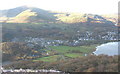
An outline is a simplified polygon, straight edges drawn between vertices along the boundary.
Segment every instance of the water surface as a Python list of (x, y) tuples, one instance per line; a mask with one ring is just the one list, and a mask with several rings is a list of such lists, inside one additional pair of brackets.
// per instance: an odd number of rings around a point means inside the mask
[(116, 55), (118, 55), (118, 50), (119, 50), (118, 46), (120, 43), (120, 42), (108, 42), (110, 43), (101, 44), (101, 45), (96, 47), (96, 51), (92, 53), (95, 53), (93, 54), (97, 55), (103, 54), (111, 56)]

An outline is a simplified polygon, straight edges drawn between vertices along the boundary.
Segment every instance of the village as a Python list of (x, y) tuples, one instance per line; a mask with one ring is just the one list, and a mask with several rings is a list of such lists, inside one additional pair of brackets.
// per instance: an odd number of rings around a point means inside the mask
[(81, 36), (82, 35), (78, 32), (80, 31), (77, 31), (76, 34), (75, 38), (71, 40), (67, 39), (69, 40), (60, 40), (62, 39), (58, 40), (50, 39), (46, 38), (42, 38), (36, 37), (37, 38), (32, 37), (18, 38), (16, 37), (11, 40), (11, 42), (24, 42), (29, 43), (28, 45), (32, 47), (33, 46), (35, 45), (30, 44), (33, 43), (37, 45), (40, 45), (41, 47), (52, 46), (69, 45), (67, 46), (78, 46), (84, 44), (85, 41), (95, 41), (96, 39), (99, 40), (109, 40), (107, 41), (112, 40), (114, 41), (118, 39), (116, 35), (117, 35), (116, 32), (112, 32), (111, 30), (111, 32), (107, 32), (106, 35), (103, 36), (99, 35), (95, 37), (93, 36), (93, 32), (86, 31), (86, 33), (85, 34)]

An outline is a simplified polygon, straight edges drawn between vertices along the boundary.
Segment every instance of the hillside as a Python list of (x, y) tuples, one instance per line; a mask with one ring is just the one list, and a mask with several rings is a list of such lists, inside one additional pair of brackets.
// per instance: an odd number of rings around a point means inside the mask
[(20, 7), (19, 7), (7, 10), (1, 10), (0, 12), (2, 12), (1, 17), (0, 16), (1, 21), (0, 22), (13, 23), (34, 23), (49, 22), (55, 22), (70, 23), (105, 23), (110, 24), (110, 23), (114, 24), (118, 21), (116, 21), (117, 19), (116, 15), (112, 15), (112, 17), (108, 15), (101, 15), (91, 14), (75, 13), (66, 13), (54, 12), (41, 9), (33, 7), (22, 6)]
[(26, 6), (20, 6), (22, 7), (18, 7), (6, 10), (0, 10), (1, 14), (0, 17), (5, 17), (3, 16), (10, 17), (15, 17), (16, 16), (27, 9), (29, 8)]
[(32, 7), (22, 6), (20, 7), (15, 8), (6, 10), (0, 10), (1, 14), (0, 18), (0, 22), (13, 23), (29, 23), (27, 22), (31, 23), (35, 22), (35, 23), (43, 21), (41, 22), (44, 22), (49, 21), (47, 20), (54, 21), (55, 19), (56, 18), (52, 15), (55, 14), (48, 11), (41, 9)]
[(11, 18), (6, 22), (11, 23), (26, 23), (30, 21), (28, 20), (30, 17), (34, 17), (38, 15), (36, 13), (31, 11), (32, 10), (27, 9), (29, 10), (26, 10), (22, 12), (16, 16), (12, 18)]

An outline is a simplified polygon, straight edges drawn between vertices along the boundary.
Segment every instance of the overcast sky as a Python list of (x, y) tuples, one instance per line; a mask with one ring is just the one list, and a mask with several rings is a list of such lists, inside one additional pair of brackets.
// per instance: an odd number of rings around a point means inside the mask
[(120, 0), (1, 0), (0, 5), (0, 10), (14, 8), (20, 6), (26, 5), (29, 6), (37, 7), (43, 9), (57, 11), (73, 12), (79, 12), (86, 13), (101, 14), (105, 14), (116, 13), (118, 12), (117, 8), (118, 10), (118, 1)]

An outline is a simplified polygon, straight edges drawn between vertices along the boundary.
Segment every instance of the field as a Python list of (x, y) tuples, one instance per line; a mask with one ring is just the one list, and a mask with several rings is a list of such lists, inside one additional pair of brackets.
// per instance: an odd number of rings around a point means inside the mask
[[(32, 60), (35, 61), (40, 61), (38, 60), (46, 62), (51, 62), (61, 60), (65, 60), (66, 59), (80, 57), (85, 56), (85, 54), (89, 55), (92, 54), (93, 50), (94, 52), (96, 48), (97, 45), (98, 47), (98, 44), (94, 45), (84, 46), (78, 46), (74, 47), (70, 46), (52, 46), (48, 47), (52, 50), (42, 49), (44, 50), (48, 51), (46, 52), (50, 54), (49, 55), (39, 58)], [(58, 54), (53, 54), (56, 53)]]

